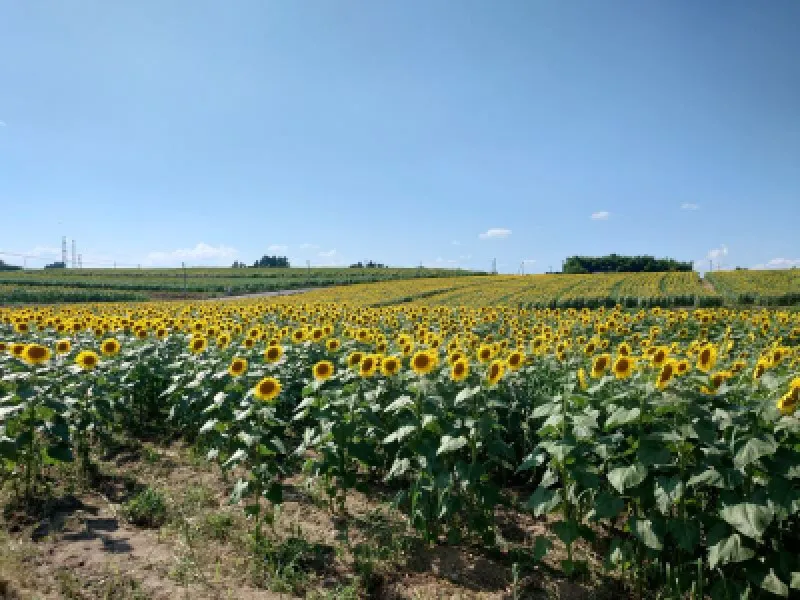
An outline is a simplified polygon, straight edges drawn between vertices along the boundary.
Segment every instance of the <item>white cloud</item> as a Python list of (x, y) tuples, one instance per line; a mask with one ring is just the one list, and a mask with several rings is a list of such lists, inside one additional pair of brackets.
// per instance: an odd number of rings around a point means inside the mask
[(781, 269), (800, 268), (800, 259), (774, 258), (763, 264), (756, 265), (751, 268), (755, 269)]
[(723, 244), (718, 248), (714, 248), (710, 250), (707, 255), (707, 259), (712, 260), (717, 260), (725, 256), (727, 256), (728, 252), (727, 246)]
[(286, 245), (271, 245), (267, 248), (267, 252), (272, 253), (285, 253), (290, 248)]
[(593, 220), (608, 220), (611, 214), (607, 211), (599, 211), (597, 212), (592, 213), (591, 218)]
[(454, 240), (451, 242), (452, 245), (457, 246), (461, 245), (460, 241)]
[(510, 236), (512, 232), (510, 229), (498, 228), (489, 228), (485, 233), (480, 233), (478, 237), (483, 240), (492, 239), (504, 239)]
[(318, 245), (309, 243), (303, 243), (299, 245), (300, 250), (301, 249), (318, 249), (319, 247)]
[(331, 258), (336, 255), (336, 249), (332, 249), (328, 251), (322, 251), (318, 253), (320, 257), (327, 258)]
[(203, 264), (225, 264), (238, 255), (238, 251), (234, 248), (224, 245), (214, 246), (201, 242), (194, 247), (178, 249), (168, 252), (159, 251), (149, 253), (146, 258), (146, 263), (152, 265), (168, 265), (186, 261)]
[(700, 206), (698, 204), (692, 203), (682, 203), (681, 205), (681, 209), (683, 210), (692, 211), (699, 210)]

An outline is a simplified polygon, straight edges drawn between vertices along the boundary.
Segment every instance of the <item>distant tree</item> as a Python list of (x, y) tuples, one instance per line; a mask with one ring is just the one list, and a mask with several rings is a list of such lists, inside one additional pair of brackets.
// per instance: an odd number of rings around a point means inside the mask
[(62, 269), (66, 268), (66, 263), (60, 261), (56, 262), (55, 262), (45, 265), (44, 269)]
[(607, 256), (597, 257), (575, 256), (567, 258), (563, 267), (563, 273), (577, 274), (590, 273), (637, 272), (693, 271), (693, 262), (680, 262), (670, 258), (658, 259), (651, 256), (624, 256), (611, 254)]
[(290, 265), (287, 257), (264, 255), (261, 259), (257, 260), (253, 265), (254, 268), (288, 268)]
[(4, 261), (0, 259), (0, 271), (20, 270), (21, 268), (20, 266), (12, 265), (5, 263)]
[(362, 263), (360, 260), (358, 263), (351, 264), (348, 268), (388, 268), (388, 266), (384, 264), (375, 262), (370, 260), (366, 263)]
[(234, 261), (232, 268), (247, 268), (247, 265), (243, 262), (238, 261)]

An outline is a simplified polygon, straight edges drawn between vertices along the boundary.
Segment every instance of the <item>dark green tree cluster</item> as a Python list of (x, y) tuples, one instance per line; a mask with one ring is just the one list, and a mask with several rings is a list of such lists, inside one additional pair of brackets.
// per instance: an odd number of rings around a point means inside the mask
[(252, 266), (256, 268), (288, 268), (290, 265), (287, 257), (279, 256), (272, 256), (264, 255), (261, 259), (257, 260)]
[(388, 268), (387, 265), (381, 263), (377, 263), (371, 260), (367, 261), (369, 262), (364, 263), (360, 261), (349, 266), (351, 268)]
[(45, 265), (44, 269), (62, 269), (66, 268), (66, 264), (61, 261), (57, 261), (59, 262), (55, 262)]
[(11, 265), (6, 263), (1, 259), (0, 260), (0, 271), (4, 271), (19, 270), (22, 268), (20, 267), (15, 265)]
[(651, 256), (624, 256), (611, 254), (607, 256), (597, 257), (575, 256), (567, 258), (563, 267), (563, 273), (572, 274), (597, 273), (645, 272), (693, 271), (693, 262), (682, 262), (667, 258), (657, 259)]

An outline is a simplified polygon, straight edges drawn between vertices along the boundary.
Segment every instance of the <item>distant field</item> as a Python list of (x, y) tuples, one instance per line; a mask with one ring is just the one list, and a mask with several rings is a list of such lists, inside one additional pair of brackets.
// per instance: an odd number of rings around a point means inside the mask
[(152, 269), (74, 269), (0, 272), (0, 302), (12, 303), (41, 302), (130, 301), (151, 299), (198, 298), (315, 287), (322, 287), (384, 281), (393, 281), (414, 278), (450, 278), (477, 274), (475, 272), (447, 269), (424, 269), (416, 268), (394, 269), (304, 268), (273, 269), (233, 268), (197, 269)]
[(706, 278), (728, 302), (737, 304), (774, 305), (789, 305), (800, 304), (800, 269), (756, 271), (745, 270), (707, 273)]
[(695, 272), (597, 274), (591, 275), (506, 275), (490, 276), (466, 271), (425, 269), (187, 269), (185, 281), (182, 269), (118, 269), (10, 272), (0, 273), (0, 303), (116, 302), (188, 298), (192, 299), (309, 288), (326, 288), (302, 294), (303, 300), (340, 301), (378, 306), (422, 301), (431, 305), (562, 307), (591, 308), (620, 304), (626, 307), (750, 305), (788, 306), (800, 304), (800, 270), (715, 272), (702, 279)]

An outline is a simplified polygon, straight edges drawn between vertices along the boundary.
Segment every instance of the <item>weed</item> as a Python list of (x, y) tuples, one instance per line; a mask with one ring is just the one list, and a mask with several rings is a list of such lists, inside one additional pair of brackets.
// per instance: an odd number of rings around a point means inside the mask
[(220, 541), (227, 541), (231, 536), (235, 521), (232, 515), (228, 513), (221, 513), (208, 513), (202, 520), (200, 526), (201, 533), (205, 536)]
[(133, 524), (139, 526), (156, 528), (161, 526), (167, 521), (167, 510), (166, 501), (163, 493), (152, 488), (148, 487), (136, 495), (123, 506), (122, 512), (126, 519)]

